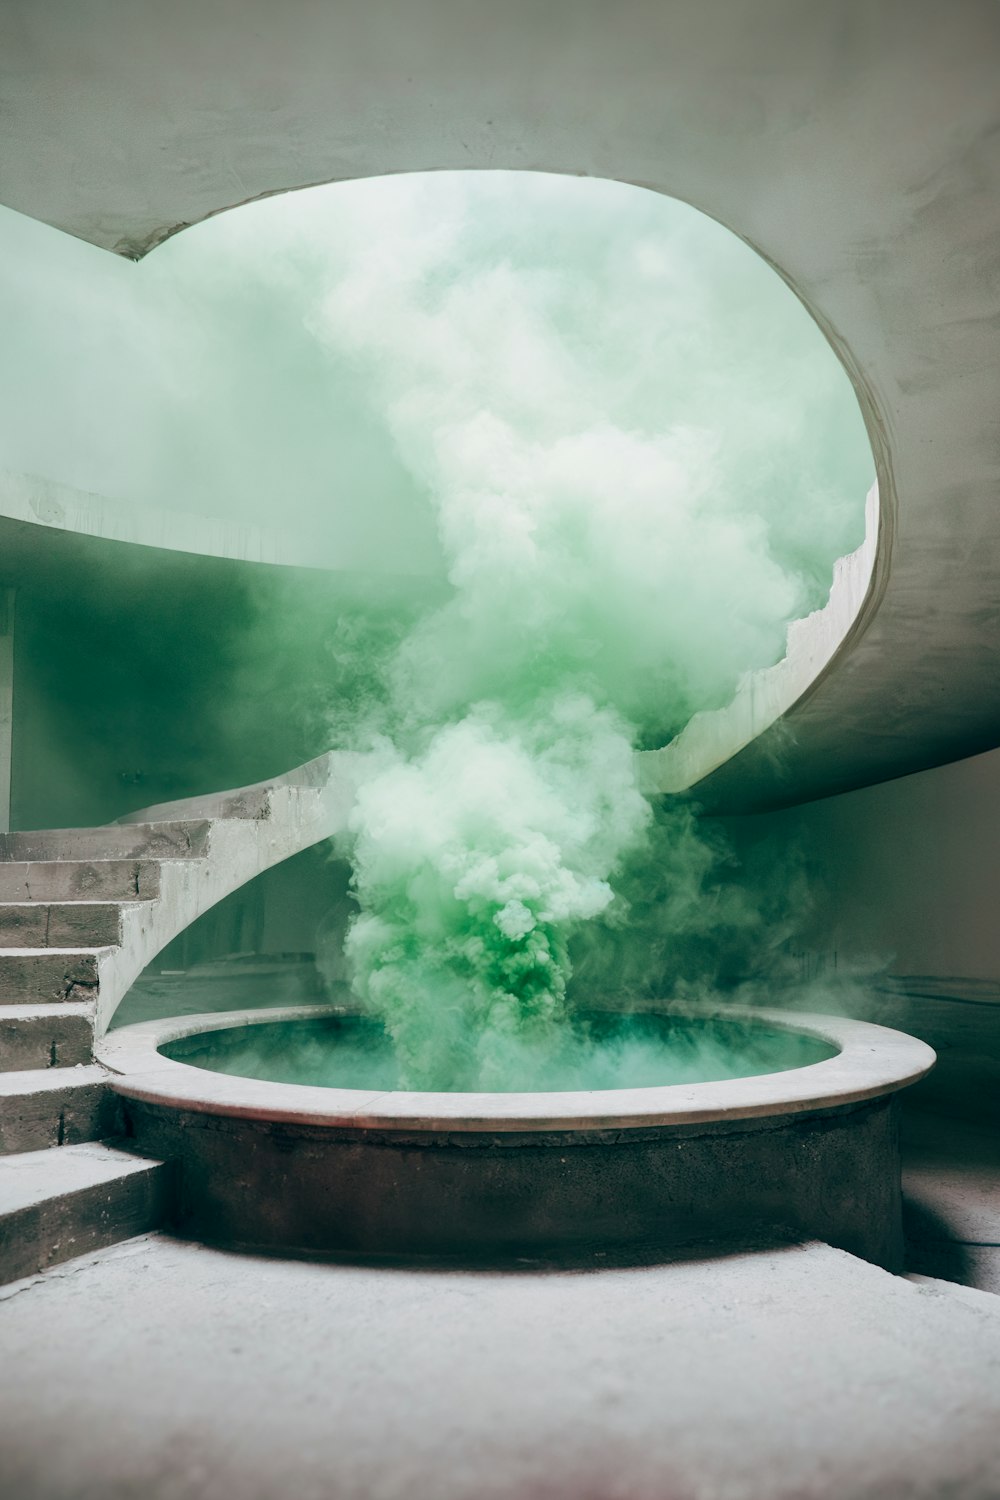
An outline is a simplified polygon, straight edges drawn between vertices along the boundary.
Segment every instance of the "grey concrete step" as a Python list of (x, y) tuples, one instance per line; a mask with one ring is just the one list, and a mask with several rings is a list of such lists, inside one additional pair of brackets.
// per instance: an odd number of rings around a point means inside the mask
[(119, 1116), (118, 1100), (108, 1087), (105, 1069), (93, 1065), (0, 1073), (0, 1155), (33, 1151), (91, 1140), (115, 1133)]
[(122, 903), (113, 901), (97, 902), (65, 902), (61, 903), (27, 901), (0, 903), (0, 948), (62, 948), (116, 946), (121, 942)]
[(0, 1005), (76, 1003), (96, 1000), (99, 981), (98, 965), (101, 954), (113, 951), (107, 948), (96, 949), (12, 948), (0, 952)]
[(113, 900), (142, 901), (157, 898), (160, 890), (160, 865), (154, 860), (67, 860), (0, 860), (0, 901), (11, 902), (60, 902)]
[[(222, 793), (213, 793), (150, 806), (116, 819), (117, 824), (148, 823), (204, 818), (215, 820), (235, 819), (259, 821), (267, 818), (270, 812), (273, 783), (266, 782)], [(321, 785), (326, 778), (320, 772), (314, 780), (303, 780), (302, 785)], [(286, 785), (293, 784), (291, 777), (281, 777), (280, 782)]]
[(21, 831), (0, 834), (0, 859), (19, 862), (28, 861), (124, 859), (137, 858), (182, 859), (204, 855), (207, 851), (212, 823), (208, 818), (167, 822), (34, 831)]
[(68, 1002), (60, 1005), (0, 1005), (0, 1073), (70, 1067), (93, 1062), (95, 1005), (88, 1002)]
[(56, 1151), (35, 1151), (7, 1157), (0, 1161), (0, 1282), (10, 1282), (77, 1256), (155, 1229), (163, 1222), (168, 1203), (170, 1169), (166, 1164), (135, 1157), (109, 1144), (93, 1142)]

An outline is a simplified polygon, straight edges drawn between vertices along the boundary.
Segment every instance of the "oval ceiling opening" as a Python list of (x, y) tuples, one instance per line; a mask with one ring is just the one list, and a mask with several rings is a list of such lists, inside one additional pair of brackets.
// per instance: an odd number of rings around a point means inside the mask
[(479, 494), (479, 519), (491, 512), (493, 569), (515, 568), (527, 533), (560, 555), (547, 629), (576, 609), (584, 592), (604, 601), (593, 620), (606, 649), (633, 664), (621, 672), (661, 678), (663, 708), (650, 743), (676, 730), (694, 711), (727, 702), (742, 674), (780, 658), (787, 622), (823, 604), (836, 559), (860, 543), (873, 460), (851, 385), (818, 328), (781, 280), (737, 237), (688, 205), (622, 183), (527, 173), (454, 172), (360, 180), (267, 199), (190, 228), (136, 267), (7, 210), (1, 212), (0, 464), (135, 505), (244, 522), (295, 534), (315, 564), (345, 571), (441, 575), (456, 568), (456, 549), (485, 546), (442, 492)]
[[(370, 607), (363, 591), (329, 620), (326, 668), (309, 692), (324, 744), (362, 754), (348, 847), (354, 877), (343, 952), (354, 997), (389, 1033), (407, 1087), (515, 1087), (566, 1048), (572, 1008), (639, 965), (660, 994), (722, 983), (724, 950), (730, 983), (752, 970), (767, 894), (726, 886), (727, 849), (683, 807), (654, 811), (637, 777), (636, 750), (661, 745), (700, 712), (727, 704), (746, 675), (779, 660), (789, 622), (823, 603), (836, 559), (861, 541), (872, 460), (853, 392), (831, 349), (792, 294), (745, 244), (691, 208), (621, 183), (490, 172), (376, 179), (267, 199), (179, 235), (136, 268), (17, 224), (13, 234), (44, 239), (64, 274), (27, 255), (38, 296), (20, 299), (29, 386), (45, 347), (48, 379), (34, 390), (36, 422), (9, 438), (24, 468), (33, 431), (53, 477), (166, 510), (191, 510), (299, 533), (321, 566), (362, 575), (426, 574), (435, 587), (401, 611)], [(32, 316), (49, 343), (27, 337)]]

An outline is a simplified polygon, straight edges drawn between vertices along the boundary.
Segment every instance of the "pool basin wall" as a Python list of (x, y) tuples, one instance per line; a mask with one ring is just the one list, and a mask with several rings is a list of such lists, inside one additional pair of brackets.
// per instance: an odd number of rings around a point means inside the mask
[(124, 1106), (130, 1145), (144, 1155), (182, 1163), (172, 1226), (178, 1233), (232, 1248), (311, 1255), (517, 1257), (588, 1248), (623, 1251), (641, 1245), (673, 1247), (767, 1232), (822, 1240), (890, 1269), (899, 1269), (902, 1251), (898, 1137), (894, 1101), (890, 1099), (823, 1114), (631, 1133), (626, 1141), (616, 1131), (549, 1137), (505, 1135), (417, 1138), (227, 1118), (126, 1100)]
[[(911, 1038), (862, 1023), (830, 1020), (823, 1034), (854, 1038), (836, 1058), (806, 1068), (713, 1084), (584, 1095), (425, 1095), (385, 1094), (342, 1102), (350, 1092), (253, 1081), (205, 1072), (151, 1053), (149, 1043), (240, 1019), (216, 1016), (121, 1030), (110, 1056), (132, 1149), (180, 1165), (171, 1226), (179, 1233), (226, 1247), (310, 1256), (419, 1257), (501, 1260), (582, 1251), (633, 1252), (639, 1247), (664, 1250), (747, 1237), (820, 1239), (892, 1270), (901, 1268), (902, 1242), (896, 1091), (929, 1070), (934, 1053)], [(785, 1017), (781, 1024), (806, 1027), (829, 1018)]]

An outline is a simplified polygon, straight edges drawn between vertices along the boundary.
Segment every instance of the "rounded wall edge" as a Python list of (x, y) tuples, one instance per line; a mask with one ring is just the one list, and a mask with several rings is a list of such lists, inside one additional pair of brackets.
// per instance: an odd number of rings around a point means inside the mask
[(867, 493), (865, 512), (865, 538), (856, 550), (836, 562), (830, 594), (824, 607), (788, 625), (785, 654), (777, 664), (750, 673), (743, 679), (730, 703), (719, 709), (696, 713), (674, 739), (660, 749), (639, 752), (636, 757), (640, 786), (647, 795), (679, 794), (690, 790), (751, 743), (803, 700), (852, 646), (875, 613), (886, 584), (892, 532), (892, 509), (881, 504), (878, 482)]

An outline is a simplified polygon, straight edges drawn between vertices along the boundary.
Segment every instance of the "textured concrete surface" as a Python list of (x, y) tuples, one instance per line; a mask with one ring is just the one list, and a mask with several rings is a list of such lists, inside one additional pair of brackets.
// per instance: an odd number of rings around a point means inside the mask
[(0, 858), (17, 862), (56, 860), (119, 860), (142, 859), (173, 860), (201, 857), (209, 851), (212, 826), (208, 819), (185, 820), (183, 816), (176, 820), (147, 824), (112, 824), (89, 828), (66, 828), (0, 833)]
[(581, 1500), (990, 1500), (1000, 1491), (1000, 1301), (981, 1293), (904, 1281), (821, 1245), (630, 1269), (469, 1273), (303, 1264), (227, 1255), (159, 1238), (132, 1242), (9, 1290), (0, 1304), (0, 1490), (18, 1500), (112, 1500), (135, 1496), (162, 1500)]
[(26, 901), (13, 903), (0, 903), (0, 947), (29, 948), (52, 948), (97, 947), (117, 944), (121, 937), (121, 906), (116, 902), (77, 902), (49, 903)]
[[(291, 1106), (285, 1119), (246, 1118), (122, 1098), (128, 1144), (143, 1155), (183, 1164), (171, 1227), (219, 1246), (297, 1254), (419, 1255), (514, 1259), (564, 1248), (597, 1247), (611, 1252), (644, 1245), (672, 1246), (769, 1230), (825, 1240), (895, 1271), (903, 1267), (896, 1118), (891, 1098), (840, 1110), (645, 1130), (568, 1131), (549, 1134), (434, 1133), (328, 1127), (306, 1123), (291, 1114), (298, 1089), (269, 1086)], [(193, 1069), (214, 1084), (246, 1082)]]
[(88, 1143), (9, 1156), (0, 1161), (0, 1282), (8, 1282), (156, 1228), (163, 1224), (173, 1170), (165, 1163), (141, 1160), (101, 1142)]
[(160, 864), (151, 859), (127, 860), (112, 859), (102, 860), (61, 861), (54, 859), (41, 861), (0, 861), (0, 899), (7, 901), (72, 901), (119, 900), (131, 902), (156, 898), (160, 893)]
[(904, 1146), (904, 1222), (908, 1248), (907, 1263), (913, 1270), (1000, 1294), (1000, 1140), (994, 1119), (978, 1121), (910, 1111), (905, 1117)]
[(115, 1132), (120, 1113), (118, 1102), (107, 1084), (105, 1070), (95, 1065), (79, 1065), (74, 1067), (53, 1067), (34, 1070), (0, 1072), (0, 1154), (31, 1152), (92, 1139)]
[(93, 1005), (86, 1003), (57, 1005), (0, 1005), (0, 1072), (76, 1066), (91, 1062), (93, 1047)]

